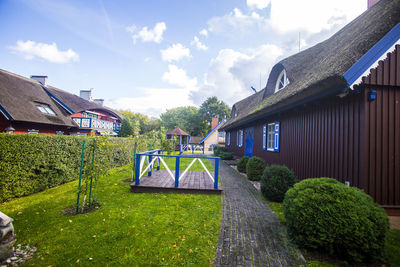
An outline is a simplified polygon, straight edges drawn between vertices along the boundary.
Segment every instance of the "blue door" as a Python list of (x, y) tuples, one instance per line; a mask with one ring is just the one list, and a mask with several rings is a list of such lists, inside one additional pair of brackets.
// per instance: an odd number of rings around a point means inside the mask
[(253, 148), (254, 132), (254, 128), (249, 128), (245, 129), (245, 156), (252, 157), (253, 155)]

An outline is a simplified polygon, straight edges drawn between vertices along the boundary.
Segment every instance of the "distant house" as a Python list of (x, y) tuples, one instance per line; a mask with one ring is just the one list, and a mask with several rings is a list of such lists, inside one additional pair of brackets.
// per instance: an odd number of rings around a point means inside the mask
[(79, 134), (83, 135), (96, 134), (105, 134), (116, 135), (119, 130), (122, 117), (118, 112), (91, 101), (86, 100), (80, 97), (53, 87), (46, 84), (47, 76), (33, 76), (29, 79), (7, 71), (0, 69), (0, 132), (28, 133), (37, 134)]
[(360, 188), (369, 194), (390, 213), (400, 214), (400, 26), (400, 0), (381, 0), (343, 28), (327, 40), (312, 47), (280, 61), (272, 68), (265, 88), (233, 105), (230, 119), (222, 128), (226, 133), (226, 148), (239, 156), (245, 155), (262, 157), (269, 164), (280, 164), (288, 166), (301, 179), (313, 177), (332, 177)]
[(189, 144), (190, 136), (191, 135), (187, 133), (178, 127), (166, 133), (166, 139), (171, 139), (175, 136), (177, 136), (179, 140), (179, 145), (185, 145)]
[(211, 129), (211, 130), (199, 143), (204, 145), (204, 150), (207, 151), (213, 151), (213, 146), (218, 145), (224, 146), (225, 144), (225, 132), (223, 131), (218, 131), (223, 125), (226, 121), (226, 119), (224, 119), (220, 122), (218, 124), (218, 119), (216, 118), (212, 118)]

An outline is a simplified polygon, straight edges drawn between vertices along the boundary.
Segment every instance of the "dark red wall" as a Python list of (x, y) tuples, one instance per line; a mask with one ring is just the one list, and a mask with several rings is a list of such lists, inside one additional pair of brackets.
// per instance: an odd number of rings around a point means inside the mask
[[(363, 82), (359, 91), (353, 91), (344, 98), (332, 97), (297, 108), (283, 114), (272, 116), (265, 118), (243, 128), (254, 126), (254, 137), (253, 154), (265, 159), (267, 164), (279, 164), (288, 166), (300, 179), (316, 177), (331, 177), (343, 182), (348, 180), (352, 186), (356, 186), (364, 190), (373, 197), (376, 202), (384, 206), (396, 207), (400, 208), (400, 60), (399, 45), (396, 50), (375, 68)], [(263, 125), (275, 121), (280, 121), (280, 152), (265, 152), (262, 147), (262, 133)], [(227, 149), (242, 157), (244, 150), (236, 147), (236, 128), (231, 134), (231, 145)], [(372, 90), (377, 90), (377, 100), (368, 102), (368, 92)]]
[(400, 205), (400, 50), (398, 45), (395, 51), (389, 54), (387, 58), (379, 63), (378, 67), (372, 70), (368, 76), (364, 79), (365, 89), (367, 91), (375, 90), (377, 93), (376, 101), (366, 101), (365, 113), (366, 119), (366, 142), (365, 159), (367, 163), (365, 172), (367, 181), (366, 185), (366, 189), (369, 193), (379, 203), (386, 205)]
[(238, 147), (237, 144), (237, 132), (236, 130), (232, 132), (231, 131), (230, 141), (230, 145), (224, 145), (229, 149), (227, 150), (236, 153), (234, 154), (240, 156), (244, 155), (244, 139), (243, 141), (243, 145), (242, 147)]

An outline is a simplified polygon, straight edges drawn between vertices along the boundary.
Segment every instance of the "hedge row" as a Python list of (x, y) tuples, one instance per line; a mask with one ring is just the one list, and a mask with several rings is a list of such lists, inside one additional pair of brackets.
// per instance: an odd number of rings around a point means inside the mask
[[(88, 145), (94, 141), (96, 137), (85, 137), (52, 135), (0, 134), (0, 203), (10, 199), (31, 194), (77, 179), (79, 177), (82, 143), (85, 138)], [(96, 151), (96, 158), (99, 158), (106, 169), (124, 165), (132, 161), (134, 140), (126, 138), (107, 138), (108, 145)], [(140, 146), (137, 151), (142, 151), (147, 148)], [(138, 144), (147, 144), (146, 140), (141, 143), (139, 138)]]

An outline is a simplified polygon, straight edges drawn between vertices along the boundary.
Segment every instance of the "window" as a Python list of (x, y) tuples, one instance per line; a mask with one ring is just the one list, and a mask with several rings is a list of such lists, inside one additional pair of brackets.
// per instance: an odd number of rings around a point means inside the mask
[(40, 103), (36, 103), (36, 107), (44, 114), (49, 115), (56, 116), (56, 113), (51, 109), (49, 105)]
[(30, 134), (39, 134), (39, 130), (32, 129), (28, 129), (27, 133)]
[(277, 92), (285, 87), (289, 84), (289, 81), (287, 77), (286, 72), (284, 69), (279, 75), (277, 81), (276, 80), (275, 92)]
[(228, 132), (226, 138), (226, 145), (230, 146), (230, 132)]
[(242, 147), (243, 145), (243, 130), (238, 130), (237, 133), (237, 145), (238, 147)]
[(225, 138), (225, 131), (222, 131), (218, 132), (218, 137), (223, 138)]
[(280, 123), (278, 122), (272, 122), (274, 123), (269, 123), (263, 126), (263, 149), (268, 151), (275, 152), (279, 152), (279, 143), (280, 127)]

